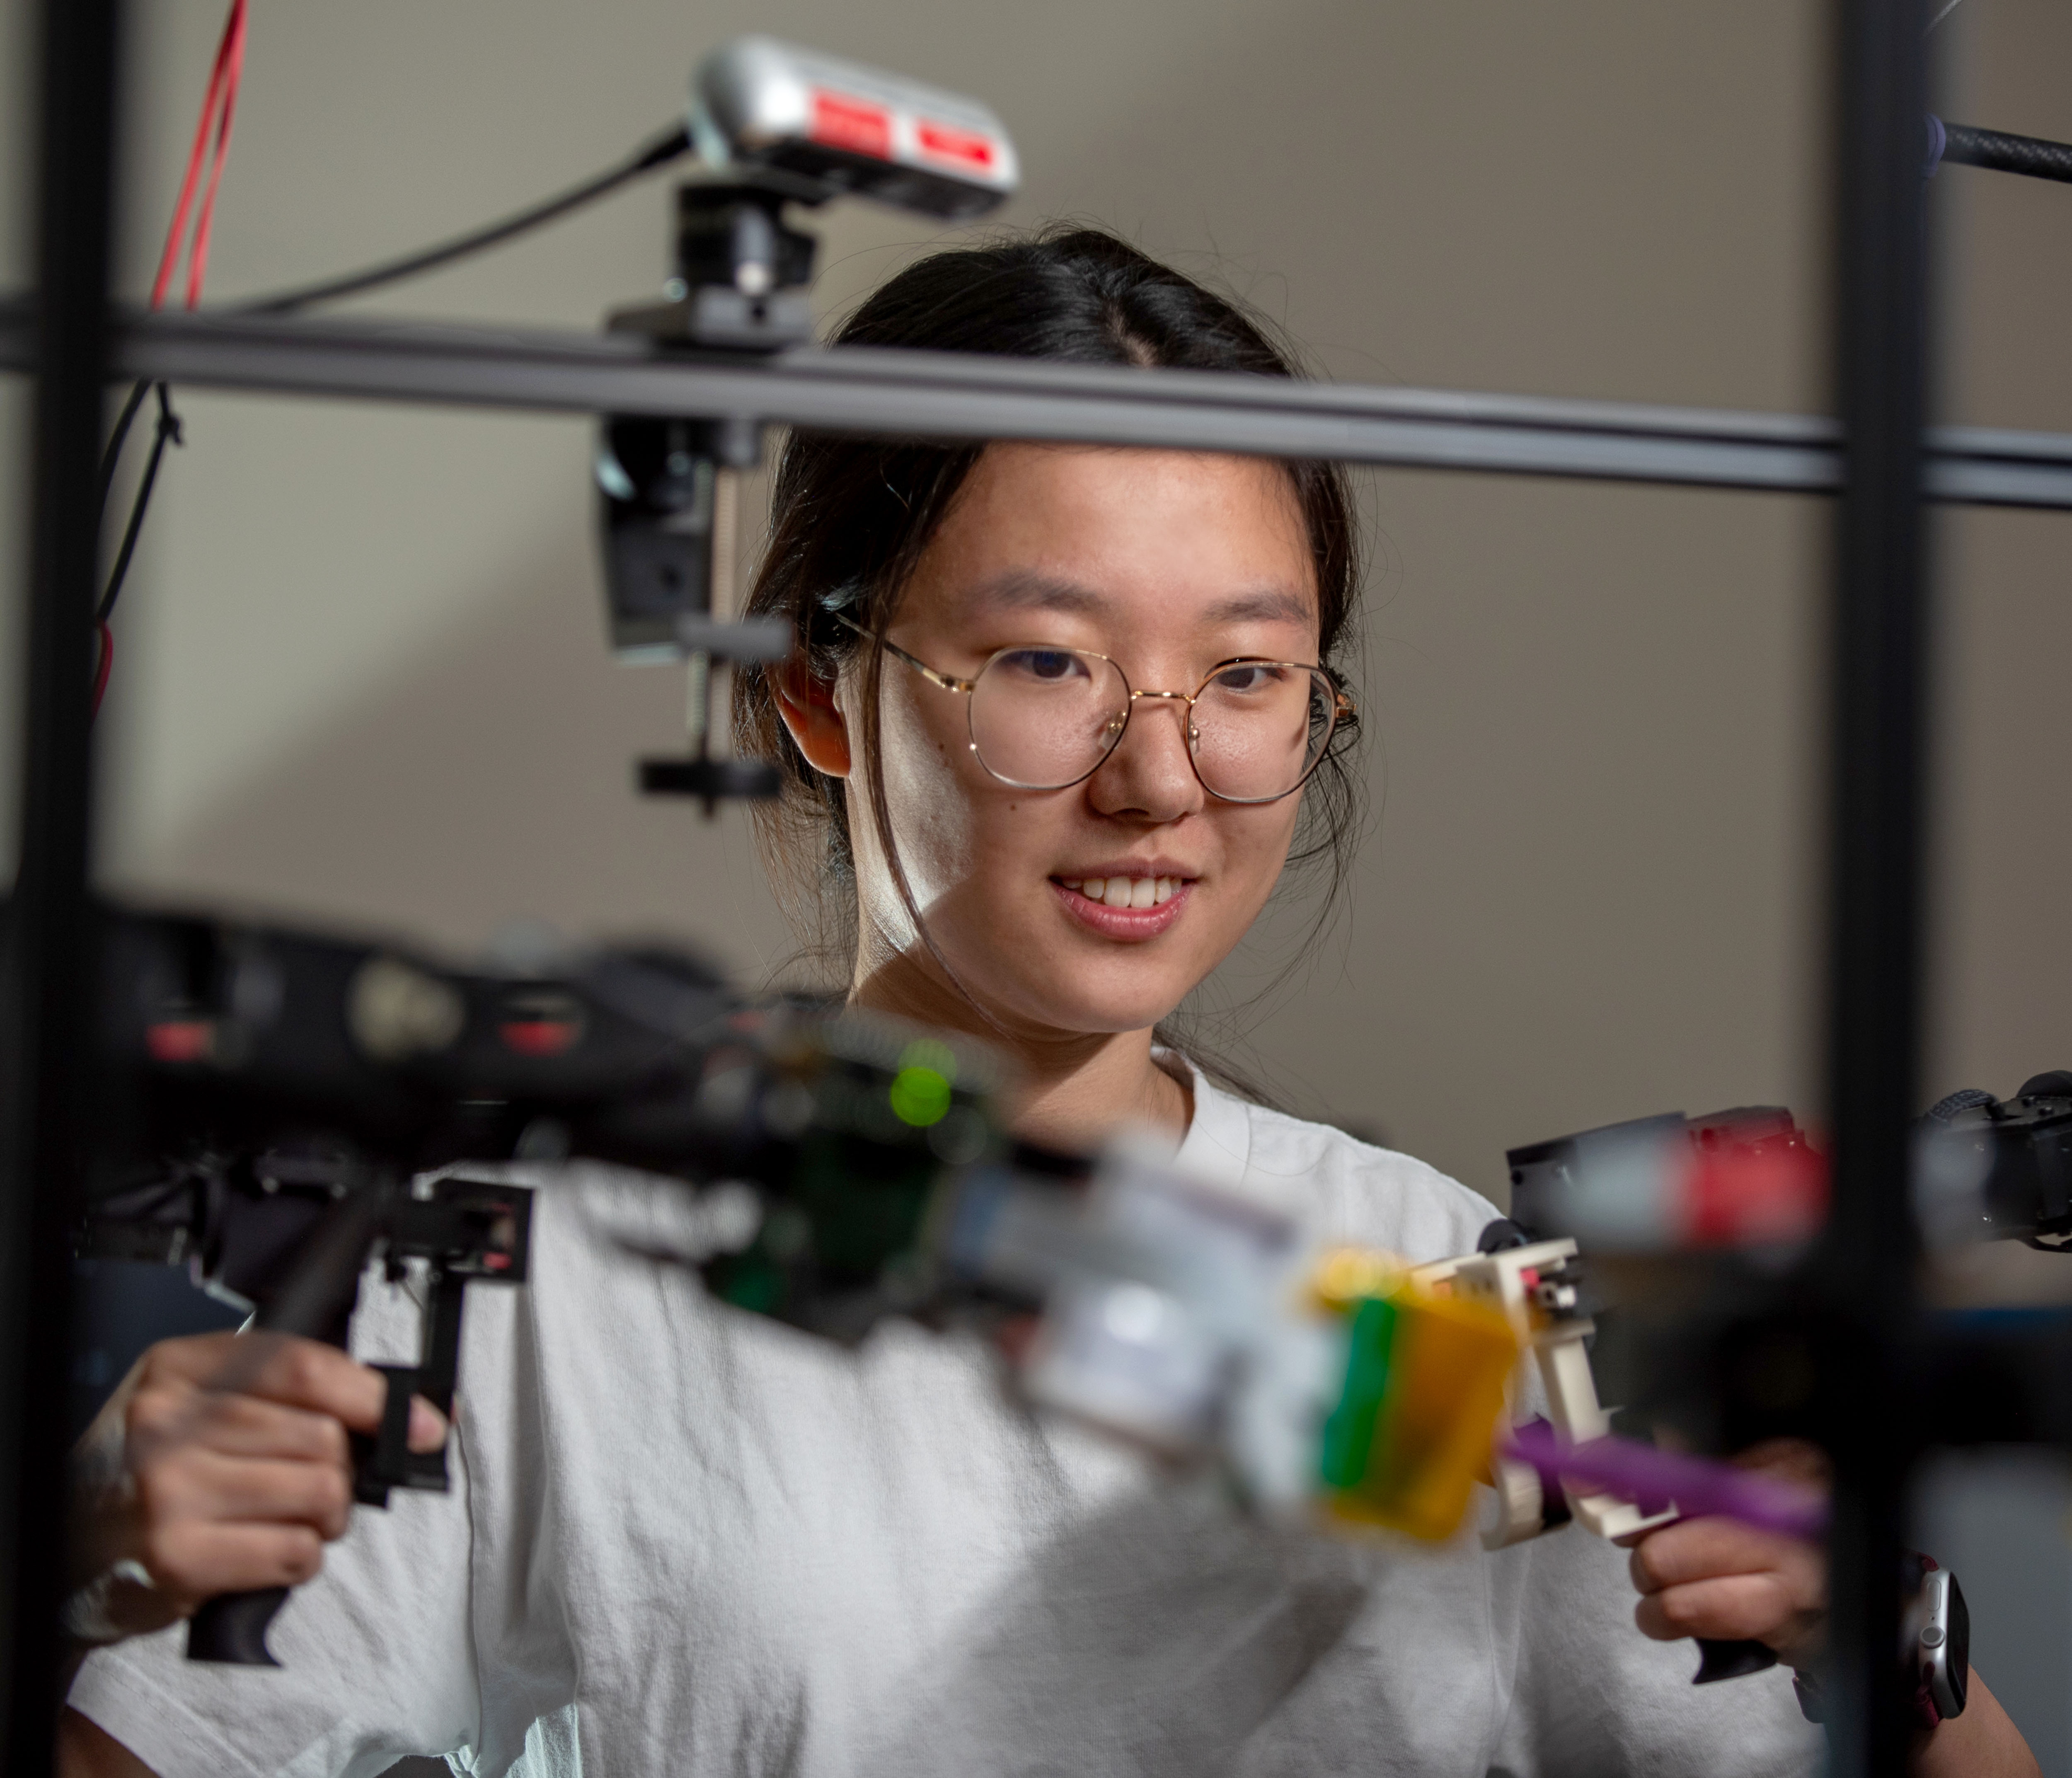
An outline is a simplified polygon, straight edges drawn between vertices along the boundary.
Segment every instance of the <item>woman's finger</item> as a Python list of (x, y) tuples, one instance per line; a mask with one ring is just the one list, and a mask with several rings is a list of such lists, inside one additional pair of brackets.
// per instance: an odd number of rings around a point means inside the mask
[(1636, 1605), (1636, 1622), (1644, 1633), (1656, 1640), (1672, 1640), (1694, 1636), (1712, 1639), (1768, 1640), (1796, 1630), (1801, 1613), (1778, 1576), (1772, 1574), (1739, 1574), (1677, 1584), (1647, 1595)]
[(329, 1415), (243, 1395), (210, 1395), (184, 1388), (148, 1389), (139, 1393), (130, 1412), (130, 1430), (139, 1452), (172, 1440), (188, 1443), (228, 1455), (346, 1464), (349, 1459), (348, 1438), (343, 1425)]
[(1634, 1547), (1628, 1561), (1634, 1584), (1642, 1594), (1653, 1594), (1667, 1587), (1715, 1576), (1764, 1571), (1799, 1574), (1818, 1565), (1818, 1550), (1802, 1541), (1755, 1529), (1722, 1517), (1684, 1520), (1648, 1535)]
[(1765, 1440), (1737, 1454), (1733, 1459), (1734, 1466), (1827, 1492), (1832, 1487), (1832, 1465), (1826, 1453), (1819, 1447), (1801, 1438), (1781, 1437)]
[(199, 1447), (187, 1447), (139, 1468), (135, 1479), (136, 1502), (147, 1525), (185, 1522), (305, 1524), (327, 1539), (342, 1535), (349, 1521), (353, 1493), (350, 1472), (342, 1465), (225, 1457)]
[[(388, 1387), (387, 1377), (334, 1348), (313, 1340), (265, 1333), (213, 1335), (162, 1342), (148, 1354), (134, 1400), (160, 1386), (179, 1385), (219, 1396), (245, 1396), (328, 1417), (354, 1431), (372, 1433), (381, 1422)], [(418, 1397), (412, 1401), (409, 1443), (414, 1451), (435, 1450), (446, 1437), (446, 1421), (429, 1402)]]
[(308, 1339), (257, 1331), (164, 1342), (153, 1351), (158, 1364), (145, 1379), (150, 1383), (160, 1364), (166, 1377), (212, 1393), (244, 1394), (327, 1414), (357, 1431), (372, 1432), (379, 1424), (386, 1395), (386, 1378), (337, 1348)]
[(182, 1615), (204, 1600), (224, 1593), (302, 1585), (314, 1577), (323, 1566), (322, 1540), (306, 1526), (261, 1524), (224, 1525), (187, 1521), (153, 1528), (145, 1541), (140, 1558), (155, 1587)]

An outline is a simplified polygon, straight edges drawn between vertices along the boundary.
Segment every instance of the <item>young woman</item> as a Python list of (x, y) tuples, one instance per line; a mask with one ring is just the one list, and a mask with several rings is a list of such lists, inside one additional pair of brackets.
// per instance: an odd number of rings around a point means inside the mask
[[(1486, 1557), (1471, 1538), (1427, 1553), (1262, 1529), (1096, 1437), (1019, 1412), (973, 1343), (890, 1325), (853, 1355), (709, 1302), (690, 1279), (593, 1238), (580, 1167), (542, 1183), (530, 1284), (471, 1303), (455, 1430), (455, 1491), (347, 1517), (343, 1430), (373, 1425), (376, 1381), (343, 1354), (290, 1343), (244, 1393), (197, 1402), (224, 1342), (174, 1341), (150, 1354), (98, 1429), (97, 1562), (139, 1564), (105, 1594), (109, 1628), (141, 1632), (86, 1661), (66, 1722), (73, 1772), (375, 1773), (406, 1753), (447, 1753), (464, 1772), (1020, 1772), (1774, 1773), (1811, 1769), (1821, 1755), (1784, 1670), (1694, 1691), (1687, 1636), (1760, 1636), (1799, 1665), (1818, 1658), (1819, 1554), (1716, 1521), (1673, 1527), (1628, 1556), (1573, 1531)], [(795, 626), (795, 661), (738, 688), (739, 740), (787, 763), (786, 793), (767, 825), (781, 887), (834, 905), (852, 940), (854, 1000), (990, 1039), (1024, 1071), (1021, 1127), (1047, 1143), (1085, 1147), (1126, 1122), (1165, 1130), (1178, 1159), (1296, 1212), (1314, 1242), (1361, 1241), (1427, 1259), (1470, 1249), (1492, 1207), (1424, 1166), (1234, 1097), (1157, 1038), (1157, 1025), (1230, 953), (1293, 858), (1342, 857), (1351, 806), (1342, 762), (1358, 715), (1338, 673), (1358, 590), (1353, 524), (1340, 476), (1321, 464), (1018, 444), (968, 450), (801, 438), (785, 453), (754, 608)], [(852, 343), (1288, 376), (1289, 364), (1231, 305), (1106, 235), (1081, 231), (934, 257), (893, 280), (842, 333)], [(273, 1628), (282, 1672), (187, 1665), (174, 1622), (217, 1591), (303, 1583)], [(2033, 1771), (2013, 1728), (1980, 1686), (1969, 1712), (1920, 1739), (1920, 1770)], [(359, 1319), (363, 1356), (395, 1336), (409, 1308), (373, 1288)]]

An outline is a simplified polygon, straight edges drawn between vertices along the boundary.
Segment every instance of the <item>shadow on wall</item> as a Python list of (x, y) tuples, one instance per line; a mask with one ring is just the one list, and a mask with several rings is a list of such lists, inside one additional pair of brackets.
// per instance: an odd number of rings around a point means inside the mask
[(479, 949), (500, 921), (541, 920), (575, 936), (651, 936), (697, 941), (751, 985), (784, 961), (794, 948), (754, 859), (745, 817), (734, 811), (709, 824), (691, 804), (639, 796), (633, 787), (636, 757), (683, 749), (683, 677), (676, 669), (619, 667), (604, 642), (586, 527), (570, 526), (541, 552), (465, 633), (450, 636), (342, 718), (314, 733), (223, 806), (190, 825), (126, 887), (159, 899), (193, 897), (356, 929), (386, 926), (465, 951)]

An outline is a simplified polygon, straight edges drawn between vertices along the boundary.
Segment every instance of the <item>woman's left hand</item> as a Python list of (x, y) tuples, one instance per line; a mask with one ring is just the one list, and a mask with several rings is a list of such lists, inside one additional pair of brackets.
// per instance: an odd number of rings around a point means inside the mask
[[(1655, 1639), (1753, 1640), (1766, 1644), (1794, 1669), (1810, 1665), (1820, 1657), (1825, 1642), (1827, 1595), (1824, 1554), (1819, 1545), (1750, 1527), (1729, 1519), (1712, 1517), (1681, 1521), (1645, 1536), (1631, 1550), (1630, 1572), (1642, 1597), (1635, 1613), (1639, 1628)], [(1817, 1448), (1799, 1441), (1773, 1440), (1739, 1459), (1741, 1467), (1824, 1489), (1827, 1479), (1825, 1458)]]
[[(1819, 1545), (1753, 1529), (1733, 1520), (1715, 1517), (1679, 1521), (1646, 1536), (1632, 1549), (1630, 1569), (1642, 1597), (1635, 1611), (1640, 1629), (1665, 1641), (1689, 1637), (1762, 1641), (1794, 1669), (1816, 1664), (1824, 1650), (1827, 1615), (1825, 1553)], [(1974, 1669), (1963, 1714), (1914, 1736), (1908, 1764), (1909, 1778), (2041, 1778), (2038, 1766), (2021, 1733)], [(1829, 1477), (1824, 1457), (1815, 1447), (1797, 1441), (1778, 1440), (1756, 1447), (1737, 1461), (1744, 1467), (1826, 1489)]]

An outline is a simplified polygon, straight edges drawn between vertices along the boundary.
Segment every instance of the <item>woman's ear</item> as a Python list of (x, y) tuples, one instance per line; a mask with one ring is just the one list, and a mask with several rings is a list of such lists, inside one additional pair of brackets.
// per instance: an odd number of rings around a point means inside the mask
[(826, 776), (845, 780), (851, 773), (853, 756), (845, 718), (835, 702), (833, 683), (813, 677), (806, 663), (795, 656), (776, 667), (773, 675), (778, 710), (785, 726), (809, 764)]

